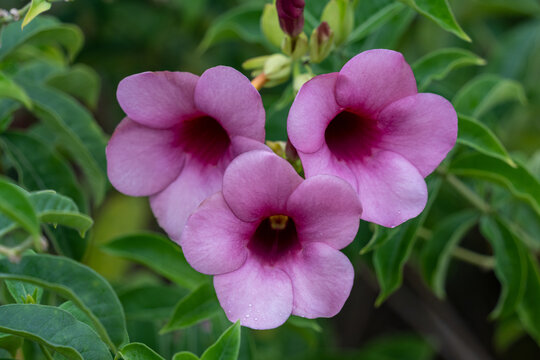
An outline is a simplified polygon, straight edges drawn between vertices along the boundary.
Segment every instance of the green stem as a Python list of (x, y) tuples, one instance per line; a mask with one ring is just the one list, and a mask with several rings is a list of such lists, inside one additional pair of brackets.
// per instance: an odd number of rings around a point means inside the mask
[(453, 250), (452, 255), (456, 258), (469, 263), (483, 268), (487, 270), (493, 269), (495, 265), (495, 260), (493, 257), (479, 254), (469, 250), (459, 247), (455, 247)]
[(21, 18), (24, 17), (30, 8), (31, 4), (31, 2), (30, 2), (27, 4), (19, 9), (15, 9), (17, 13), (18, 19), (17, 19), (12, 15), (10, 13), (10, 16), (3, 19), (0, 19), (0, 24), (5, 23), (16, 21)]
[(40, 344), (39, 345), (39, 346), (41, 350), (47, 359), (48, 360), (54, 360), (52, 356), (48, 350), (44, 345)]
[(472, 204), (484, 213), (491, 213), (492, 210), (489, 204), (485, 201), (454, 175), (447, 174), (446, 179), (450, 185), (451, 185), (465, 198)]

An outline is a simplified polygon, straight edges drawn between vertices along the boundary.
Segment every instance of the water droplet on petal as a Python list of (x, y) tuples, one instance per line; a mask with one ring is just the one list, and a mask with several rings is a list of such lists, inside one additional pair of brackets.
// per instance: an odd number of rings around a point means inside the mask
[(247, 314), (246, 313), (245, 318), (249, 318), (250, 316), (251, 315)]
[(249, 307), (253, 307), (252, 306), (251, 302), (250, 304), (248, 304)]

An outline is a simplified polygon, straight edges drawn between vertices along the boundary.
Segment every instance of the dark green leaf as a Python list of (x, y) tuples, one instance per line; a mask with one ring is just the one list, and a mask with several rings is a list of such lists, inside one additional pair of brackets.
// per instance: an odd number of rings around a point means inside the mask
[(90, 327), (95, 330), (94, 323), (93, 325), (92, 319), (89, 318), (86, 313), (85, 313), (71, 301), (67, 301), (58, 306), (58, 307), (68, 312), (73, 316), (79, 321), (86, 324)]
[(201, 360), (235, 360), (238, 358), (240, 346), (241, 334), (241, 330), (240, 323), (236, 322), (224, 332), (216, 342), (205, 351), (201, 357)]
[(158, 234), (145, 233), (141, 233), (118, 238), (105, 245), (103, 249), (107, 252), (111, 254), (129, 259), (140, 263), (184, 287), (193, 289), (200, 285), (206, 277), (192, 269), (187, 262), (184, 257), (180, 247), (172, 241)]
[(167, 319), (172, 313), (175, 306), (181, 298), (187, 294), (185, 290), (177, 287), (158, 285), (147, 285), (128, 290), (119, 294), (119, 298), (123, 306), (127, 320), (160, 320)]
[(195, 354), (185, 351), (181, 351), (183, 352), (177, 353), (173, 356), (172, 360), (199, 360), (199, 359)]
[(130, 343), (121, 348), (119, 351), (124, 360), (165, 360), (160, 355), (155, 352), (143, 343)]
[[(22, 345), (23, 339), (20, 337), (8, 334), (4, 334), (0, 333), (0, 358), (6, 358), (10, 355), (15, 357), (18, 350)], [(9, 354), (1, 352), (5, 349)]]
[(4, 74), (5, 73), (0, 72), (0, 98), (9, 98), (17, 101), (24, 105), (25, 107), (30, 108), (32, 107), (32, 103), (25, 91)]
[(28, 195), (24, 190), (19, 187), (0, 177), (0, 212), (34, 236), (40, 236), (39, 223), (37, 215), (32, 205)]
[(96, 109), (100, 88), (100, 79), (98, 74), (90, 67), (82, 64), (77, 64), (63, 72), (55, 75), (47, 79), (47, 84), (53, 87), (71, 95), (81, 100), (89, 107), (93, 109)]
[(364, 21), (350, 33), (347, 39), (347, 43), (353, 43), (361, 40), (382, 26), (393, 17), (403, 10), (404, 6), (405, 5), (395, 2), (387, 5), (377, 11)]
[(103, 360), (112, 358), (106, 346), (89, 326), (76, 320), (73, 316), (66, 311), (50, 306), (27, 304), (12, 304), (0, 307), (0, 331), (20, 336), (30, 340), (38, 342), (51, 348), (70, 359), (91, 360)]
[(525, 291), (521, 303), (518, 305), (517, 310), (518, 315), (525, 329), (534, 339), (540, 346), (540, 307), (538, 306), (540, 297), (540, 272), (538, 268), (538, 264), (535, 258), (532, 254), (527, 254), (526, 258), (527, 262), (527, 277)]
[(40, 304), (43, 293), (43, 289), (42, 288), (29, 283), (22, 282), (18, 281), (6, 280), (4, 282), (7, 288), (14, 300), (18, 303), (28, 303), (30, 296), (34, 302)]

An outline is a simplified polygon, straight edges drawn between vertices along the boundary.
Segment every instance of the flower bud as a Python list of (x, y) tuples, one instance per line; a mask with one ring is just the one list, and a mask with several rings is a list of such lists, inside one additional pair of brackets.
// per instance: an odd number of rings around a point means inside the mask
[(278, 85), (288, 80), (290, 76), (291, 72), (291, 59), (285, 55), (279, 54), (274, 54), (269, 56), (263, 67), (262, 72), (266, 75), (267, 81), (263, 87), (270, 87)]
[(296, 94), (304, 84), (312, 78), (313, 78), (313, 75), (305, 73), (301, 74), (299, 74), (295, 76), (294, 75), (293, 85), (293, 89), (295, 93)]
[(283, 31), (290, 36), (294, 38), (299, 35), (302, 31), (304, 24), (304, 19), (303, 12), (305, 4), (304, 0), (277, 0), (276, 3), (277, 12), (279, 17), (279, 23)]
[(296, 37), (292, 38), (287, 36), (284, 40), (282, 47), (282, 51), (287, 55), (288, 55), (295, 60), (300, 58), (306, 54), (309, 48), (307, 36), (303, 32)]
[(354, 25), (354, 9), (350, 0), (330, 0), (324, 9), (322, 14), (321, 21), (327, 22), (334, 33), (334, 44), (338, 46), (346, 41)]
[(260, 56), (248, 59), (242, 63), (242, 67), (246, 70), (258, 70), (262, 69), (267, 60), (270, 58), (270, 55), (266, 55), (264, 56)]
[(312, 33), (310, 39), (310, 61), (313, 63), (319, 63), (325, 59), (329, 54), (333, 45), (334, 33), (330, 28), (327, 22), (322, 22)]
[(261, 29), (264, 35), (270, 43), (279, 48), (281, 47), (283, 40), (285, 35), (281, 29), (278, 18), (277, 10), (275, 4), (266, 4), (261, 17), (260, 22)]

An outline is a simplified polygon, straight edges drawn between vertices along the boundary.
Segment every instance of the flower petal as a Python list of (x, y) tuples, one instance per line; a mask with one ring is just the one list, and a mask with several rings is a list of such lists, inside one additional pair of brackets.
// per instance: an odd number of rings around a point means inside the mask
[(241, 136), (233, 136), (231, 139), (231, 147), (233, 158), (245, 152), (256, 150), (261, 150), (265, 151), (272, 152), (272, 150), (262, 142), (245, 137)]
[(241, 325), (256, 329), (269, 329), (277, 327), (284, 323), (291, 314), (293, 301), (293, 292), (290, 278), (280, 269), (261, 264), (253, 257), (249, 255), (244, 265), (237, 270), (226, 274), (214, 276), (214, 285), (218, 299), (229, 320), (233, 322), (240, 320)]
[(224, 66), (218, 66), (207, 70), (202, 74), (195, 88), (195, 103), (199, 109), (208, 115), (216, 119), (220, 123), (230, 136), (240, 135), (264, 142), (265, 132), (264, 128), (265, 122), (265, 113), (260, 95), (245, 76), (233, 68)]
[(346, 63), (339, 73), (336, 85), (336, 94), (337, 104), (363, 115), (374, 116), (387, 105), (404, 97), (417, 93), (416, 82), (412, 71), (400, 52), (382, 49), (375, 49), (360, 53)]
[(174, 143), (175, 135), (172, 131), (153, 129), (138, 124), (126, 117), (118, 126), (111, 138), (106, 149), (108, 177), (115, 188), (121, 192), (133, 196), (147, 196), (161, 191), (173, 181), (179, 174), (184, 164), (184, 154)]
[(226, 273), (237, 269), (245, 262), (248, 252), (246, 246), (257, 225), (252, 223), (247, 223), (240, 220), (233, 214), (223, 199), (222, 193), (218, 192), (203, 201), (196, 211), (190, 216), (182, 233), (180, 242), (186, 259), (194, 269), (202, 273), (214, 275)]
[(294, 190), (303, 180), (287, 161), (268, 151), (252, 151), (243, 154), (234, 159), (225, 172), (223, 179), (223, 193), (225, 200), (231, 209), (241, 220), (249, 222), (257, 220), (270, 215), (285, 214), (287, 199)]
[(387, 106), (380, 114), (378, 120), (379, 126), (383, 132), (380, 147), (400, 154), (416, 166), (424, 177), (431, 173), (445, 157), (455, 144), (457, 136), (457, 115), (451, 103), (439, 95), (427, 93), (422, 93), (403, 98)]
[(309, 242), (321, 242), (339, 250), (352, 242), (358, 230), (362, 209), (355, 190), (345, 181), (335, 176), (319, 175), (308, 179), (298, 186), (288, 199), (287, 212), (294, 220), (300, 241), (303, 245)]
[(150, 204), (159, 224), (168, 234), (171, 239), (178, 243), (183, 229), (188, 218), (204, 199), (213, 194), (221, 190), (223, 171), (216, 167), (206, 167), (202, 166), (191, 158), (186, 160), (184, 168), (176, 180), (164, 190), (150, 198)]
[(186, 120), (202, 114), (195, 106), (194, 99), (194, 91), (198, 80), (198, 76), (185, 72), (145, 72), (127, 77), (120, 82), (117, 91), (117, 98), (120, 105), (129, 118), (141, 124), (155, 128), (168, 128)]
[(325, 132), (328, 125), (332, 120), (342, 109), (336, 102), (334, 93), (336, 81), (338, 77), (338, 73), (332, 73), (317, 76), (312, 79), (303, 85), (297, 95), (290, 109), (287, 122), (287, 131), (290, 141), (298, 151), (310, 153), (314, 152), (320, 148), (325, 140)]
[(293, 314), (307, 318), (332, 317), (340, 311), (348, 297), (353, 286), (354, 270), (350, 261), (343, 253), (323, 243), (314, 242), (305, 245), (303, 251), (298, 253), (294, 258), (290, 258), (284, 265), (284, 269), (292, 280), (293, 292)]
[(355, 163), (350, 165), (357, 178), (359, 196), (363, 205), (362, 219), (387, 227), (394, 227), (420, 214), (426, 205), (427, 199), (427, 186), (421, 174), (411, 163), (400, 155), (389, 151), (380, 151), (367, 158), (363, 162)]

